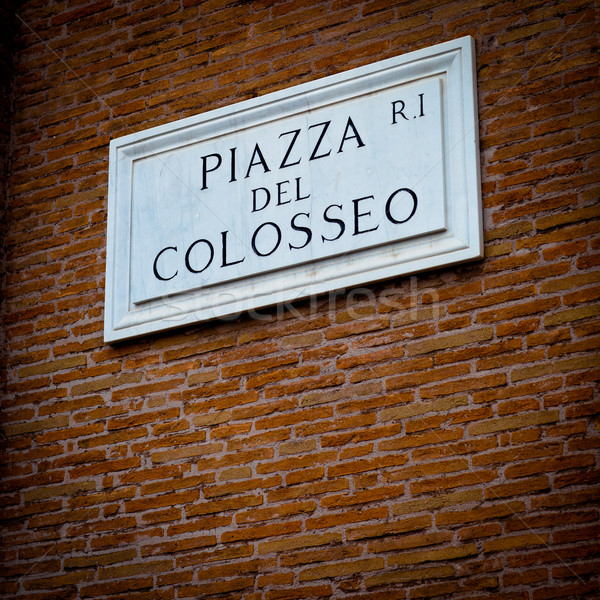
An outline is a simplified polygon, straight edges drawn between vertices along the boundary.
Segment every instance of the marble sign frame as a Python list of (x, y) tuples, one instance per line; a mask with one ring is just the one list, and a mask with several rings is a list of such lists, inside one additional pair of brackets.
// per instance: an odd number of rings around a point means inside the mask
[[(346, 288), (483, 257), (479, 144), (474, 39), (464, 37), (112, 140), (110, 144), (104, 341), (112, 342)], [(248, 146), (249, 135), (262, 140), (276, 126), (286, 134), (300, 130), (299, 122), (309, 123), (312, 115), (322, 125), (333, 115), (342, 115), (343, 141), (320, 135), (330, 153), (313, 151), (314, 161), (297, 157), (279, 177), (296, 183), (296, 198), (304, 208), (295, 225), (289, 226), (292, 203), (275, 211), (275, 199), (261, 216), (257, 204), (240, 206), (241, 198), (248, 203), (250, 191), (274, 189), (276, 173), (268, 172), (265, 158), (255, 152), (236, 177), (233, 165), (229, 181), (222, 181), (211, 198), (207, 176), (217, 181), (217, 151), (211, 152), (211, 142), (223, 148)], [(328, 228), (341, 216), (343, 198), (346, 223), (345, 239), (327, 246), (324, 225), (315, 221), (310, 238), (305, 227), (321, 189), (325, 197), (321, 202), (337, 203), (325, 219)], [(402, 142), (392, 144), (388, 138), (378, 140), (362, 124), (380, 118), (407, 132)], [(388, 158), (403, 152), (407, 163), (422, 168), (418, 178), (419, 211), (416, 196), (398, 174), (403, 163)], [(244, 247), (219, 249), (206, 259), (206, 249), (246, 235), (246, 247), (253, 229), (252, 249), (246, 257)], [(414, 196), (414, 210), (408, 216), (390, 203), (394, 194), (409, 202)], [(209, 206), (212, 216), (194, 221), (189, 209), (198, 197), (199, 206)], [(422, 89), (426, 89), (434, 110), (418, 131), (416, 127), (424, 112)], [(360, 181), (358, 169), (375, 192), (356, 191), (361, 199), (348, 196)], [(304, 222), (304, 246), (281, 240), (284, 235), (301, 236)], [(420, 99), (412, 108), (399, 100), (389, 103), (392, 97)], [(178, 179), (185, 179), (181, 193), (169, 194), (169, 188), (177, 187)], [(274, 245), (267, 237), (267, 230), (280, 231)], [(264, 155), (275, 152), (275, 142), (263, 146)], [(285, 216), (287, 225), (275, 226), (277, 215)], [(385, 206), (373, 204), (379, 196), (390, 201)], [(300, 182), (311, 192), (301, 199)], [(210, 269), (198, 267), (216, 256)], [(269, 222), (269, 227), (257, 226), (260, 217)], [(344, 185), (332, 182), (336, 172)], [(374, 212), (381, 211), (381, 229)], [(174, 165), (182, 165), (180, 174), (174, 173)], [(199, 234), (203, 222), (207, 233)], [(308, 145), (309, 134), (301, 133)], [(405, 222), (413, 218), (410, 230)]]

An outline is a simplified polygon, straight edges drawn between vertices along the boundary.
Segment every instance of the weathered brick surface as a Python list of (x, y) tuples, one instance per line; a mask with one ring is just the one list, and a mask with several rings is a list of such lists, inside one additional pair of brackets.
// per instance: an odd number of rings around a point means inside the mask
[[(600, 272), (598, 14), (594, 0), (406, 0), (307, 1), (159, 0), (29, 0), (0, 7), (0, 23), (16, 23), (0, 42), (0, 105), (1, 123), (0, 193), (7, 208), (2, 224), (2, 518), (0, 598), (126, 599), (229, 598), (242, 600), (432, 598), (539, 600), (550, 598), (596, 598), (600, 595), (599, 320)], [(483, 261), (366, 286), (366, 293), (338, 293), (226, 321), (205, 323), (110, 346), (102, 342), (108, 152), (109, 139), (464, 35), (476, 39), (485, 252)]]

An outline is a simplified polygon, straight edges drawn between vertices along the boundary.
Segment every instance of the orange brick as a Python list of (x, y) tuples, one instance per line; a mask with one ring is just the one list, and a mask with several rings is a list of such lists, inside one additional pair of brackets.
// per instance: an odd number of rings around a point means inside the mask
[(23, 587), (27, 590), (39, 590), (59, 588), (82, 583), (91, 580), (93, 576), (93, 570), (88, 569), (74, 572), (69, 574), (59, 575), (52, 577), (25, 580), (23, 583)]
[[(455, 571), (453, 566), (449, 565), (444, 565), (436, 567), (430, 567), (407, 570), (395, 570), (391, 572), (375, 575), (367, 578), (365, 584), (367, 588), (398, 583), (403, 583), (415, 581), (420, 582), (430, 579), (436, 579), (450, 577), (454, 575)], [(450, 591), (449, 585), (446, 581), (442, 587), (445, 593)]]
[(545, 545), (548, 540), (548, 534), (538, 534), (533, 533), (529, 534), (512, 536), (505, 536), (501, 538), (493, 540), (485, 541), (483, 545), (485, 552), (490, 552), (541, 545)]
[(342, 542), (341, 534), (337, 533), (326, 533), (324, 534), (314, 534), (298, 536), (284, 540), (277, 540), (259, 543), (259, 551), (263, 554), (286, 552), (303, 548), (317, 547)]
[(434, 463), (425, 463), (401, 468), (385, 473), (383, 477), (385, 481), (403, 481), (401, 480), (420, 478), (435, 475), (442, 473), (450, 473), (469, 469), (468, 461), (464, 458), (455, 458), (457, 459), (442, 461), (437, 461)]
[(399, 533), (403, 533), (409, 531), (414, 531), (430, 527), (432, 522), (431, 517), (427, 516), (421, 516), (392, 522), (384, 524), (363, 526), (356, 528), (349, 528), (346, 535), (348, 540), (358, 540), (368, 538), (377, 538), (389, 535), (395, 535)]
[(513, 496), (520, 496), (529, 493), (537, 492), (549, 489), (549, 482), (547, 476), (540, 476), (531, 478), (518, 480), (518, 481), (490, 486), (485, 491), (485, 498), (493, 500)]
[(290, 354), (280, 357), (276, 357), (254, 361), (247, 363), (239, 363), (239, 362), (232, 366), (222, 368), (222, 373), (223, 377), (233, 377), (244, 374), (252, 373), (279, 366), (293, 364), (298, 362), (298, 357), (294, 354)]
[(381, 558), (373, 558), (355, 561), (339, 562), (335, 564), (309, 568), (301, 571), (299, 575), (300, 581), (309, 581), (331, 577), (348, 577), (346, 576), (382, 569), (385, 561)]
[[(284, 380), (303, 378), (306, 380), (308, 376), (319, 374), (320, 370), (317, 366), (308, 365), (298, 366), (300, 367), (280, 369), (252, 377), (248, 378), (246, 382), (246, 388), (251, 389), (264, 386), (265, 384), (278, 382)], [(270, 387), (267, 393), (269, 398), (276, 397), (281, 395), (285, 395), (286, 391), (294, 389), (299, 390), (303, 389), (302, 384), (282, 384), (282, 385)]]
[(222, 449), (222, 444), (218, 443), (213, 444), (209, 444), (199, 447), (192, 447), (175, 450), (167, 450), (153, 453), (151, 458), (154, 463), (170, 462), (171, 461), (183, 458), (197, 457), (218, 452)]
[(393, 555), (388, 558), (388, 564), (397, 566), (417, 564), (425, 562), (453, 560), (457, 558), (463, 558), (469, 556), (476, 555), (478, 551), (476, 544), (464, 544), (460, 546), (451, 546), (441, 549), (430, 549)]
[(276, 475), (262, 479), (253, 479), (213, 486), (205, 487), (203, 491), (205, 498), (211, 498), (244, 492), (260, 489), (266, 490), (280, 485), (282, 480), (280, 475)]
[(306, 520), (306, 525), (307, 529), (320, 529), (333, 527), (340, 525), (386, 518), (388, 514), (387, 508), (380, 508), (365, 509), (358, 511), (345, 511), (341, 513), (332, 513), (319, 517), (311, 517)]
[(474, 342), (489, 340), (493, 337), (493, 328), (487, 327), (488, 328), (477, 329), (466, 332), (424, 341), (411, 344), (407, 344), (407, 355), (425, 353), (447, 348), (467, 345)]

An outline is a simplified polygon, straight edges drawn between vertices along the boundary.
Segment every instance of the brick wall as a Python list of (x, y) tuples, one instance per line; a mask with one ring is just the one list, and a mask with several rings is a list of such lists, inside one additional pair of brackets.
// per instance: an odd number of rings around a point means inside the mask
[[(7, 222), (5, 218), (8, 196), (8, 185), (10, 145), (10, 124), (12, 93), (12, 46), (15, 27), (14, 18), (15, 10), (12, 2), (8, 0), (0, 4), (0, 208), (2, 215), (0, 222), (0, 290), (2, 289), (2, 280), (5, 269), (4, 242), (6, 234)], [(0, 365), (4, 365), (6, 360), (4, 330), (0, 326)], [(6, 369), (0, 368), (0, 385), (5, 384)]]
[[(32, 0), (21, 3), (16, 18), (14, 101), (3, 300), (7, 382), (2, 407), (3, 598), (55, 599), (90, 598), (124, 599), (229, 598), (251, 600), (330, 598), (494, 598), (510, 600), (599, 597), (598, 453), (599, 295), (598, 17), (592, 0), (515, 2), (503, 0), (324, 1)], [(108, 144), (111, 138), (464, 35), (476, 38), (486, 256), (482, 261), (389, 281), (228, 321), (210, 322), (111, 346), (102, 340)]]

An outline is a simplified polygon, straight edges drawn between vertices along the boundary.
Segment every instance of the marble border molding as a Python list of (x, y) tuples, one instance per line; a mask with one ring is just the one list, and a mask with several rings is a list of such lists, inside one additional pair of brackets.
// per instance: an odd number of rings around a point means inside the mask
[(104, 340), (112, 342), (330, 292), (483, 257), (483, 244), (475, 53), (474, 38), (465, 37), (271, 93), (110, 141)]

